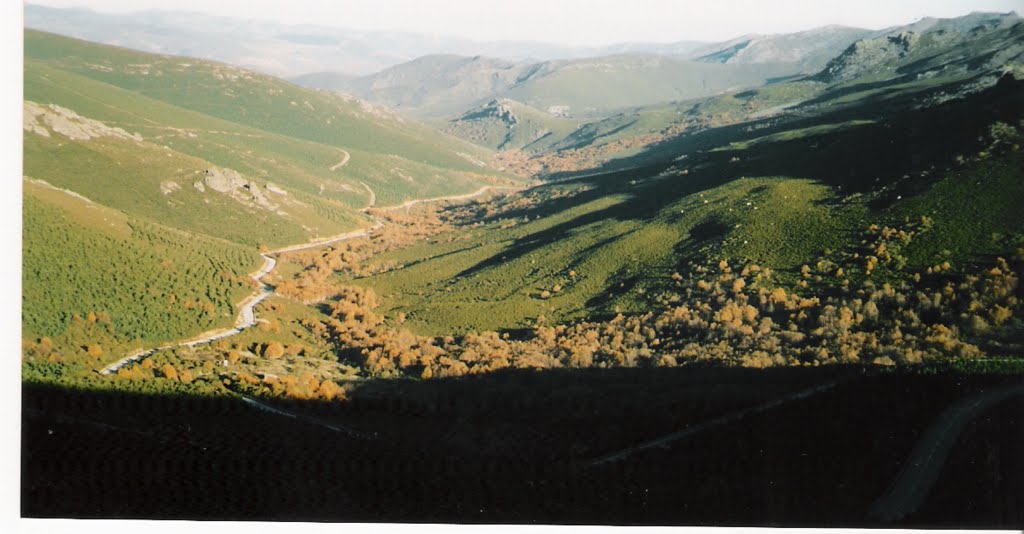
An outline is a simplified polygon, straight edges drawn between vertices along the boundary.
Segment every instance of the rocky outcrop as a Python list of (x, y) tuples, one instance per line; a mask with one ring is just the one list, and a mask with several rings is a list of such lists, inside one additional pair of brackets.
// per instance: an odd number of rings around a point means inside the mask
[(133, 141), (143, 141), (142, 137), (136, 133), (131, 134), (121, 128), (108, 126), (100, 121), (83, 117), (71, 110), (55, 104), (43, 105), (27, 100), (23, 102), (23, 129), (45, 137), (50, 137), (52, 132), (77, 141), (84, 141), (101, 137), (109, 137)]
[(285, 196), (288, 194), (287, 192), (276, 185), (268, 182), (266, 188), (269, 192)]
[(815, 78), (827, 82), (836, 82), (854, 78), (864, 73), (874, 70), (878, 70), (883, 64), (903, 58), (920, 41), (920, 34), (913, 31), (906, 31), (892, 35), (858, 41), (851, 45), (841, 54), (829, 62)]
[(247, 186), (248, 182), (238, 172), (231, 169), (221, 169), (214, 167), (205, 170), (203, 182), (205, 186), (217, 192), (224, 193), (230, 192), (242, 187)]
[(179, 190), (181, 186), (177, 182), (171, 181), (163, 181), (160, 185), (160, 190), (163, 195), (167, 195)]
[(196, 189), (203, 192), (209, 189), (216, 192), (228, 195), (244, 204), (256, 206), (271, 210), (277, 210), (278, 206), (272, 199), (272, 195), (287, 196), (287, 192), (276, 185), (269, 183), (261, 187), (256, 181), (248, 180), (235, 170), (227, 168), (210, 167), (204, 171), (202, 180), (194, 184)]
[(502, 123), (507, 127), (511, 127), (519, 122), (515, 112), (509, 102), (495, 99), (489, 102), (485, 105), (468, 112), (455, 121), (470, 121), (486, 119), (496, 120)]

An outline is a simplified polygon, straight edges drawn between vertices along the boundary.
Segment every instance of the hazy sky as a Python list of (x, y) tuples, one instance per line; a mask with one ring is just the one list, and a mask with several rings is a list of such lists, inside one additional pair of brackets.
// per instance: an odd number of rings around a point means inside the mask
[(395, 29), (430, 34), (459, 36), (479, 40), (529, 40), (573, 44), (602, 44), (631, 41), (721, 40), (747, 33), (784, 33), (830, 24), (838, 24), (876, 29), (911, 22), (925, 16), (949, 17), (962, 15), (972, 11), (1024, 11), (1024, 0), (595, 0), (67, 0), (33, 0), (38, 4), (58, 7), (81, 6), (104, 12), (125, 12), (149, 9), (184, 10), (215, 14), (361, 29)]

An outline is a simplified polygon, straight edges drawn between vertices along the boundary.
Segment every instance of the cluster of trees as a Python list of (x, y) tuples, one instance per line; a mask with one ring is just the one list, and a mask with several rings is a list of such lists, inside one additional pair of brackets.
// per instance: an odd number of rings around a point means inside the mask
[(225, 385), (250, 395), (287, 397), (296, 400), (319, 400), (330, 401), (343, 400), (347, 399), (345, 389), (337, 383), (328, 379), (319, 379), (312, 373), (306, 372), (297, 376), (288, 374), (282, 375), (264, 374), (261, 378), (246, 371), (239, 371), (226, 376), (223, 380)]
[[(378, 299), (371, 289), (335, 285), (324, 303), (328, 316), (309, 316), (301, 323), (309, 332), (331, 344), (340, 359), (371, 376), (385, 377), (407, 375), (431, 378), (486, 372), (508, 367), (531, 368), (672, 365), (711, 360), (756, 367), (837, 363), (915, 364), (932, 358), (981, 356), (984, 352), (969, 340), (1021, 318), (1019, 275), (1023, 258), (998, 259), (995, 266), (975, 276), (957, 272), (947, 260), (913, 273), (906, 272), (905, 248), (933, 223), (927, 216), (901, 227), (870, 225), (859, 248), (850, 251), (832, 252), (801, 268), (795, 279), (748, 262), (734, 265), (723, 259), (671, 275), (672, 290), (660, 297), (661, 309), (641, 315), (547, 327), (539, 320), (530, 337), (512, 340), (494, 331), (455, 336), (424, 337), (403, 329), (401, 317), (389, 322), (375, 311)], [(469, 205), (432, 212), (425, 231), (397, 238), (403, 228), (414, 227), (419, 213), (405, 219), (396, 217), (395, 232), (306, 256), (306, 272), (361, 271), (358, 265), (380, 251), (391, 250), (466, 220), (492, 219), (542, 200), (522, 195), (483, 205)]]
[(388, 223), (365, 237), (352, 239), (321, 249), (312, 249), (281, 254), (280, 261), (297, 265), (300, 270), (299, 274), (289, 279), (276, 278), (272, 281), (278, 294), (307, 304), (317, 303), (337, 295), (342, 289), (333, 278), (334, 273), (342, 273), (360, 278), (402, 267), (392, 262), (380, 263), (372, 261), (378, 255), (405, 247), (424, 238), (452, 229), (452, 225), (441, 219), (437, 209), (421, 205), (405, 210), (371, 210), (371, 214)]
[(811, 365), (834, 363), (916, 364), (935, 358), (984, 356), (984, 352), (970, 341), (973, 337), (1021, 319), (1021, 287), (1019, 281), (1024, 259), (1024, 250), (1012, 262), (999, 258), (994, 266), (976, 275), (958, 275), (946, 269), (892, 285), (867, 278), (855, 286), (845, 285), (840, 292), (815, 292), (825, 286), (784, 287), (770, 270), (751, 263), (734, 267), (724, 260), (712, 265), (694, 267), (687, 276), (675, 272), (672, 278), (676, 288), (665, 309), (636, 316), (618, 316), (610, 320), (551, 326), (537, 326), (529, 338), (515, 340), (493, 331), (459, 337), (421, 337), (388, 322), (373, 311), (377, 303), (371, 289), (347, 288), (329, 302), (330, 318), (305, 320), (304, 326), (333, 343), (339, 355), (375, 377), (413, 375), (425, 378), (463, 375), (508, 368), (672, 366), (697, 361), (719, 361), (742, 366)]
[[(214, 392), (224, 388), (252, 395), (281, 396), (299, 400), (341, 400), (346, 398), (345, 389), (322, 372), (315, 372), (307, 366), (293, 365), (285, 361), (293, 362), (305, 356), (305, 347), (299, 343), (287, 344), (277, 341), (253, 343), (246, 347), (239, 343), (229, 344), (222, 341), (205, 347), (177, 349), (156, 354), (139, 362), (122, 367), (113, 377), (114, 384), (131, 389), (147, 389), (146, 384), (154, 384), (165, 390), (188, 385), (200, 391)], [(273, 371), (260, 371), (271, 363)]]

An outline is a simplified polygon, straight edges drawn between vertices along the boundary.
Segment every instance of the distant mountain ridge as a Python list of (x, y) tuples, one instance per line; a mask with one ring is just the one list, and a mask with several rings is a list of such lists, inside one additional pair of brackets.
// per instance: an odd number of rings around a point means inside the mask
[(341, 73), (350, 76), (363, 76), (425, 55), (454, 54), (472, 57), (478, 55), (505, 58), (514, 61), (537, 61), (578, 58), (631, 53), (648, 53), (682, 55), (709, 43), (693, 41), (682, 41), (671, 43), (621, 43), (604, 46), (575, 46), (529, 41), (505, 41), (483, 42), (460, 38), (395, 31), (368, 31), (316, 25), (290, 25), (266, 21), (179, 11), (142, 11), (125, 14), (108, 14), (80, 8), (53, 8), (26, 3), (24, 14), (25, 27), (142, 51), (217, 60), (283, 77), (291, 77), (320, 72)]
[(623, 54), (591, 58), (534, 62), (517, 62), (480, 56), (471, 57), (448, 55), (425, 56), (371, 75), (353, 79), (323, 75), (292, 79), (299, 84), (312, 84), (318, 80), (330, 80), (331, 85), (317, 88), (339, 91), (423, 119), (449, 118), (494, 99), (508, 98), (542, 110), (555, 107), (577, 117), (600, 116), (611, 110), (710, 95), (726, 90), (759, 85), (772, 78), (788, 76), (802, 72), (801, 66), (790, 63), (750, 63), (728, 64), (694, 61), (680, 57), (645, 54)]
[(870, 35), (874, 32), (865, 29), (840, 26), (827, 26), (797, 33), (770, 35), (748, 35), (716, 45), (695, 50), (695, 54), (703, 54), (696, 58), (699, 61), (736, 64), (741, 63), (791, 62), (798, 64), (802, 70), (812, 70), (820, 68), (829, 60), (841, 52), (854, 41)]
[[(988, 13), (973, 13), (966, 16), (953, 19), (926, 18), (913, 24), (875, 33), (869, 37), (856, 41), (829, 62), (814, 78), (831, 83), (850, 80), (871, 73), (880, 77), (914, 74), (924, 76), (931, 66), (940, 66), (945, 70), (958, 69), (964, 72), (981, 70), (1018, 61), (1024, 53), (1024, 19), (1015, 13), (996, 14)], [(992, 36), (998, 36), (999, 30), (1006, 30), (1017, 37), (1008, 41), (1001, 39), (989, 44)], [(987, 45), (993, 47), (986, 56), (979, 56), (976, 51)], [(908, 65), (907, 57), (917, 56), (919, 60), (912, 65)], [(963, 64), (965, 58), (970, 58), (970, 64)]]
[[(144, 51), (218, 60), (279, 76), (292, 77), (321, 72), (339, 73), (354, 77), (366, 75), (424, 56), (450, 54), (473, 57), (477, 55), (507, 59), (516, 62), (540, 62), (561, 59), (567, 60), (615, 55), (644, 54), (675, 56), (691, 59), (727, 51), (738, 39), (717, 43), (686, 40), (667, 43), (628, 42), (599, 46), (575, 46), (526, 41), (479, 42), (467, 39), (392, 31), (368, 31), (313, 25), (289, 25), (271, 22), (176, 11), (142, 11), (125, 14), (106, 14), (80, 8), (55, 8), (25, 4), (25, 27)], [(842, 40), (845, 33), (871, 32), (854, 28), (825, 27), (795, 34), (746, 36), (750, 50), (727, 62), (746, 63), (776, 62), (793, 56), (793, 50), (786, 50), (786, 35), (794, 35), (806, 40), (836, 34), (810, 46), (811, 51), (835, 49), (834, 39)]]

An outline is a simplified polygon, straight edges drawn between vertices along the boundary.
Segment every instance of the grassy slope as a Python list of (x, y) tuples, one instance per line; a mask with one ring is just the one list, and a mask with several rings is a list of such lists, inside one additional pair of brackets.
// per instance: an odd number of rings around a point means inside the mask
[(568, 62), (564, 65), (556, 65), (551, 71), (514, 87), (502, 95), (542, 109), (552, 105), (570, 105), (574, 113), (591, 113), (635, 106), (705, 96), (736, 87), (761, 85), (767, 79), (777, 76), (792, 74), (792, 65), (759, 64), (755, 65), (719, 65), (668, 59), (639, 60), (629, 56), (612, 57)]
[[(25, 33), (26, 62), (59, 70), (134, 93), (135, 100), (140, 104), (156, 101), (177, 109), (186, 109), (202, 115), (202, 120), (221, 119), (220, 127), (209, 130), (255, 132), (279, 147), (267, 156), (282, 155), (298, 161), (308, 152), (319, 152), (317, 170), (294, 165), (320, 179), (313, 181), (330, 183), (333, 174), (326, 169), (341, 159), (341, 149), (355, 154), (362, 150), (362, 158), (353, 157), (341, 174), (349, 183), (363, 181), (379, 187), (378, 203), (393, 203), (420, 196), (435, 196), (473, 190), (488, 174), (461, 154), (477, 159), (486, 159), (486, 150), (446, 135), (439, 135), (422, 125), (368, 109), (334, 94), (304, 89), (275, 78), (216, 63), (144, 53), (95, 44), (30, 30)], [(413, 179), (414, 187), (406, 187), (395, 168)], [(158, 124), (182, 127), (164, 113)], [(255, 149), (246, 145), (239, 153)], [(54, 85), (68, 86), (61, 80)], [(189, 120), (200, 120), (193, 114)]]
[(539, 109), (521, 103), (505, 100), (502, 104), (512, 109), (517, 121), (512, 127), (504, 121), (490, 115), (476, 116), (472, 111), (462, 117), (439, 124), (444, 131), (461, 138), (488, 148), (498, 150), (523, 149), (532, 152), (542, 151), (549, 148), (552, 144), (570, 134), (580, 125), (581, 121), (574, 119), (554, 116)]
[[(1020, 83), (1009, 81), (981, 94), (924, 111), (911, 109), (906, 100), (927, 97), (920, 86), (898, 88), (881, 100), (869, 88), (861, 99), (835, 110), (822, 103), (817, 112), (797, 113), (789, 121), (765, 120), (767, 127), (730, 126), (692, 134), (652, 152), (661, 164), (582, 178), (548, 187), (552, 189), (582, 187), (586, 192), (511, 214), (487, 227), (462, 231), (468, 235), (445, 246), (426, 245), (398, 253), (395, 258), (407, 268), (358, 281), (377, 288), (391, 312), (405, 311), (412, 326), (426, 333), (526, 327), (542, 314), (551, 322), (650, 309), (672, 272), (712, 258), (750, 259), (788, 276), (830, 251), (857, 251), (866, 228), (873, 223), (900, 226), (928, 215), (935, 226), (905, 250), (910, 268), (923, 268), (941, 258), (965, 267), (990, 261), (992, 254), (1008, 254), (1021, 244), (1021, 228), (1016, 208), (1024, 194), (1019, 153), (1011, 152), (988, 162), (973, 163), (948, 176), (929, 171), (931, 166), (951, 166), (955, 154), (975, 155), (983, 143), (976, 142), (996, 119), (1016, 124), (1024, 114), (1018, 91)], [(562, 291), (545, 300), (538, 293), (562, 284)], [(527, 217), (530, 223), (502, 229), (506, 222)], [(671, 161), (680, 152), (692, 155), (687, 160)], [(645, 154), (635, 160), (650, 165), (652, 156)], [(954, 87), (938, 85), (930, 90), (941, 92)]]
[[(50, 137), (24, 131), (24, 175), (87, 197), (93, 203), (26, 181), (23, 322), (25, 340), (49, 336), (66, 361), (82, 359), (87, 344), (102, 344), (105, 358), (117, 357), (138, 344), (153, 345), (233, 323), (235, 303), (252, 290), (243, 281), (257, 266), (256, 244), (284, 245), (343, 232), (367, 222), (355, 209), (367, 205), (370, 196), (363, 183), (372, 188), (380, 205), (403, 200), (471, 191), (498, 178), (469, 160), (486, 159), (487, 151), (447, 136), (433, 134), (424, 126), (370, 113), (360, 105), (223, 65), (140, 53), (26, 30), (25, 99), (45, 106), (56, 104), (92, 120), (142, 136), (142, 141), (103, 137), (75, 141), (49, 127)], [(278, 207), (269, 211), (207, 189), (203, 193), (193, 186), (211, 166), (233, 168), (262, 188), (271, 182), (289, 193), (271, 197)], [(110, 316), (109, 322), (75, 321), (91, 313)], [(343, 168), (331, 170), (347, 153), (350, 161)], [(179, 187), (169, 192), (160, 191), (169, 182)], [(121, 221), (109, 228), (99, 220)]]
[[(862, 215), (856, 207), (827, 207), (822, 203), (835, 197), (826, 186), (805, 180), (780, 177), (744, 178), (723, 184), (701, 179), (663, 178), (627, 187), (608, 182), (578, 196), (569, 206), (541, 208), (515, 217), (541, 218), (507, 229), (500, 228), (508, 219), (496, 221), (484, 228), (465, 231), (467, 237), (445, 245), (427, 244), (395, 254), (394, 259), (408, 267), (357, 282), (376, 288), (392, 312), (405, 311), (411, 326), (428, 333), (526, 327), (541, 315), (550, 323), (625, 312), (640, 313), (648, 310), (674, 271), (685, 271), (691, 262), (715, 255), (749, 258), (778, 269), (794, 270), (810, 258), (842, 243), (842, 236), (858, 229)], [(563, 288), (549, 299), (540, 299), (540, 293), (559, 284)]]
[[(236, 313), (234, 305), (252, 290), (238, 281), (262, 264), (254, 250), (222, 240), (190, 234), (128, 216), (120, 212), (26, 180), (24, 184), (23, 285), (23, 337), (52, 336), (59, 346), (75, 315), (84, 318), (91, 312), (109, 314), (112, 327), (111, 337), (122, 342), (136, 339), (148, 342), (172, 340), (203, 330), (232, 324)], [(209, 313), (198, 306), (186, 308), (186, 301), (214, 305)], [(78, 338), (66, 340), (70, 343), (95, 341)], [(168, 301), (173, 293), (176, 303)]]
[[(26, 133), (24, 148), (25, 173), (31, 177), (44, 180), (56, 186), (73, 190), (101, 204), (122, 210), (126, 213), (187, 231), (220, 237), (255, 248), (260, 242), (273, 246), (305, 241), (317, 235), (335, 235), (355, 226), (357, 219), (342, 209), (335, 208), (321, 215), (314, 206), (293, 204), (281, 206), (288, 215), (283, 217), (274, 211), (248, 208), (228, 196), (208, 190), (200, 192), (191, 184), (203, 180), (202, 171), (211, 166), (208, 162), (151, 144), (109, 139), (96, 139), (80, 142), (54, 137), (49, 138)], [(180, 189), (166, 195), (160, 192), (161, 183), (179, 183)]]

